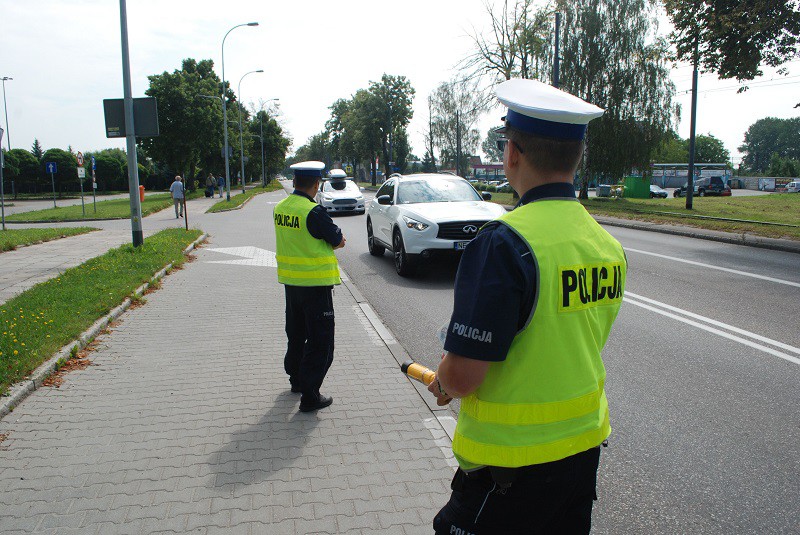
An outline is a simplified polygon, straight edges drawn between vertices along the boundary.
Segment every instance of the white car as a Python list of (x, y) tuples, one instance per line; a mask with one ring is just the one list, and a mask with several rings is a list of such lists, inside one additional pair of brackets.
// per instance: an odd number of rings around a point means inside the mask
[(365, 212), (365, 201), (361, 188), (350, 179), (338, 179), (322, 180), (319, 189), (315, 197), (315, 201), (321, 206), (326, 209), (328, 213), (342, 213), (346, 212), (364, 214)]
[(461, 252), (475, 236), (482, 225), (506, 213), (502, 206), (487, 201), (492, 197), (489, 193), (479, 194), (471, 184), (460, 177), (435, 174), (415, 174), (390, 178), (382, 185), (369, 205), (366, 225), (369, 253), (380, 257), (386, 249), (393, 251), (396, 272), (402, 276), (412, 275), (421, 258), (427, 258), (438, 252)]

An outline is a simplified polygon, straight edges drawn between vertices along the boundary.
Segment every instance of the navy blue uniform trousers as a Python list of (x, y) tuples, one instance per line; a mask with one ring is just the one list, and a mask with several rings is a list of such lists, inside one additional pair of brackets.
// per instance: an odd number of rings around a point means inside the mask
[(285, 285), (286, 315), (285, 329), (288, 339), (288, 346), (284, 361), (285, 372), (290, 376), (291, 385), (302, 392), (304, 403), (313, 403), (319, 399), (319, 390), (326, 374), (333, 360), (335, 319), (332, 298), (332, 286), (306, 287)]
[(435, 517), (433, 523), (435, 534), (480, 535), (567, 534), (572, 535), (589, 534), (591, 527), (591, 514), (593, 502), (596, 498), (596, 481), (600, 452), (599, 446), (559, 461), (515, 469), (515, 478), (509, 487), (504, 489), (499, 486), (487, 467), (467, 474), (459, 468), (451, 484), (452, 494), (450, 500)]

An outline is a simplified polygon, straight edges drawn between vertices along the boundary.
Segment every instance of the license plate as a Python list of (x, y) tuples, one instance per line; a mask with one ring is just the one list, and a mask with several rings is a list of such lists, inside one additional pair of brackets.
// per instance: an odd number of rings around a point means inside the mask
[(471, 242), (467, 241), (460, 241), (454, 243), (454, 249), (457, 250), (462, 250), (466, 248), (466, 246)]

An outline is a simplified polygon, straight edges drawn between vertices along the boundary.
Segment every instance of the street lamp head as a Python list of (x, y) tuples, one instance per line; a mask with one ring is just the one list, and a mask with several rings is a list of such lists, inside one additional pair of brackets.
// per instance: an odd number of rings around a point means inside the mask
[(260, 69), (253, 72), (259, 73), (263, 73), (265, 71), (262, 69)]
[(248, 25), (246, 26), (257, 26), (260, 24), (257, 22), (251, 22), (246, 24)]
[(2, 81), (13, 80), (13, 78), (11, 77), (2, 77)]

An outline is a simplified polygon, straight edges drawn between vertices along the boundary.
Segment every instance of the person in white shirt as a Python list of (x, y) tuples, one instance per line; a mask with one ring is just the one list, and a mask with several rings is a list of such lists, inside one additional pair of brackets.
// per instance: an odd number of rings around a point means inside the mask
[(181, 176), (177, 175), (170, 187), (170, 191), (174, 204), (176, 218), (183, 217), (183, 209), (184, 193), (185, 189), (182, 180)]

